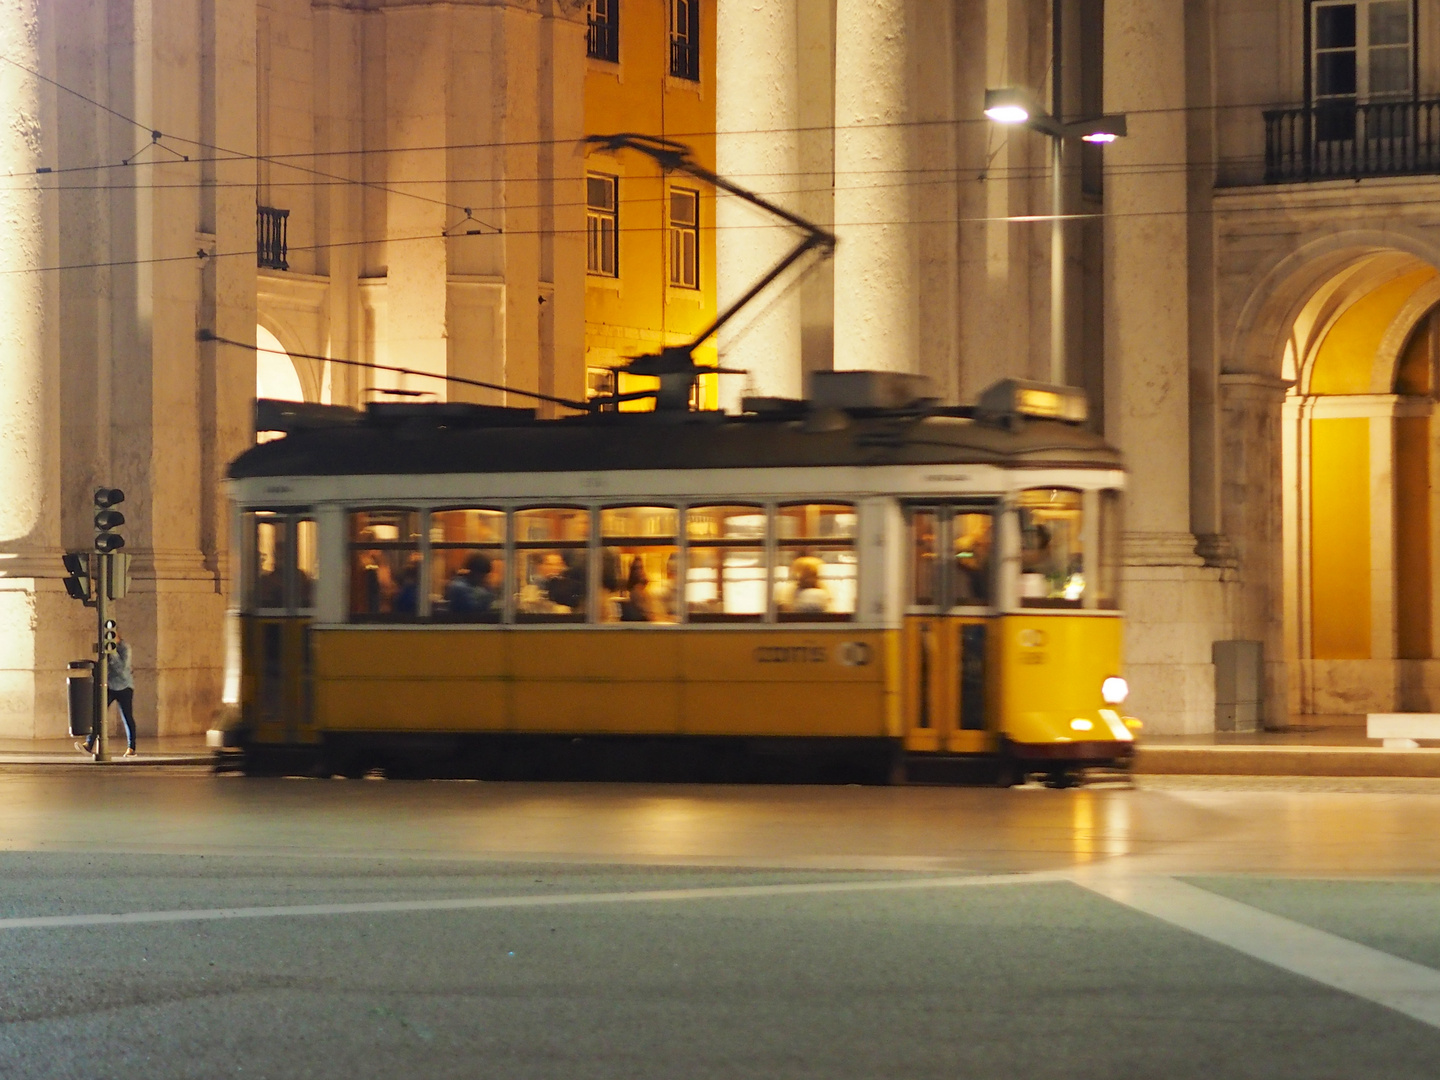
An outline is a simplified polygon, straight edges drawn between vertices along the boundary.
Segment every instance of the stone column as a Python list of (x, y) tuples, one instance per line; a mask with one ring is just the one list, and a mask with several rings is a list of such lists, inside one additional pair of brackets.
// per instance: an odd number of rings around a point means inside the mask
[[(794, 0), (719, 0), (717, 12), (716, 171), (788, 208), (797, 206), (800, 177), (797, 6)], [(749, 377), (721, 377), (721, 407), (734, 412), (744, 392), (764, 396), (799, 397), (802, 392), (800, 296), (798, 290), (782, 292), (784, 281), (721, 331), (718, 343), (721, 366), (746, 370)], [(717, 305), (722, 312), (782, 258), (798, 240), (796, 231), (740, 199), (719, 194), (716, 205)]]
[(1174, 164), (1187, 161), (1184, 5), (1168, 0), (1112, 0), (1105, 8), (1105, 109), (1129, 114), (1129, 136), (1105, 148), (1106, 435), (1125, 452), (1130, 473), (1123, 555), (1128, 610), (1127, 661), (1135, 694), (1132, 706), (1160, 732), (1210, 731), (1215, 716), (1211, 641), (1223, 634), (1224, 610), (1218, 574), (1202, 569), (1190, 518), (1189, 401), (1190, 357), (1186, 172)]
[(40, 0), (5, 0), (0, 5), (0, 54), (13, 63), (0, 64), (0, 101), (7, 119), (0, 134), (0, 155), (10, 176), (0, 194), (0, 735), (29, 737), (35, 734), (37, 716), (63, 706), (63, 665), (56, 661), (64, 646), (55, 640), (66, 600), (59, 581), (60, 515), (59, 496), (58, 352), (54, 342), (54, 275), (35, 271), (58, 261), (53, 194), (46, 195), (35, 168), (55, 164), (53, 91), (26, 71), (52, 71), (53, 24)]
[(1263, 714), (1266, 727), (1282, 726), (1289, 715), (1284, 612), (1282, 470), (1282, 410), (1289, 381), (1266, 375), (1238, 373), (1220, 375), (1221, 415), (1222, 505), (1225, 509), (1224, 528), (1233, 546), (1237, 575), (1233, 616), (1236, 637), (1262, 641), (1266, 663)]
[(836, 12), (835, 230), (840, 240), (835, 263), (835, 368), (914, 371), (918, 363), (918, 269), (910, 185), (900, 182), (908, 163), (909, 92), (907, 3), (903, 0), (838, 0)]
[[(385, 7), (387, 146), (393, 151), (386, 155), (386, 292), (389, 362), (442, 375), (448, 372), (446, 329), (447, 244), (442, 235), (453, 213), (447, 205), (448, 96), (452, 54), (450, 6), (438, 3)], [(446, 383), (435, 379), (372, 373), (379, 386), (399, 386), (436, 394), (436, 400), (446, 400)]]

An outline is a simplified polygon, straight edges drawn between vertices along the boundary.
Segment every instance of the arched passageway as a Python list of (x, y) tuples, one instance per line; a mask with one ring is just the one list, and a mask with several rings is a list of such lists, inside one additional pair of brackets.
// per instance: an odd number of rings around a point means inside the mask
[(1367, 255), (1342, 269), (1317, 288), (1295, 318), (1285, 349), (1283, 375), (1294, 382), (1284, 402), (1282, 487), (1284, 551), (1286, 660), (1292, 665), (1291, 703), (1300, 713), (1351, 713), (1432, 707), (1440, 698), (1440, 679), (1434, 659), (1437, 630), (1435, 551), (1437, 508), (1430, 488), (1440, 469), (1435, 411), (1440, 335), (1440, 271), (1413, 255), (1393, 251)]

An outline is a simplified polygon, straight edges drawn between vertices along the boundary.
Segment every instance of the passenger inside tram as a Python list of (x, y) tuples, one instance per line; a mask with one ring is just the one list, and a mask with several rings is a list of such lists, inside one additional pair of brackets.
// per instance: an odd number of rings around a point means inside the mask
[(503, 562), (484, 552), (477, 551), (471, 553), (461, 567), (445, 586), (443, 597), (449, 614), (460, 616), (476, 616), (490, 614), (498, 603), (500, 583), (503, 579)]
[[(990, 561), (992, 542), (989, 515), (966, 515), (962, 518), (957, 517), (957, 522), (972, 526), (972, 530), (956, 538), (954, 556), (955, 562), (954, 601), (958, 605), (988, 606), (991, 601), (991, 570)], [(968, 518), (980, 519), (978, 523), (964, 520)]]

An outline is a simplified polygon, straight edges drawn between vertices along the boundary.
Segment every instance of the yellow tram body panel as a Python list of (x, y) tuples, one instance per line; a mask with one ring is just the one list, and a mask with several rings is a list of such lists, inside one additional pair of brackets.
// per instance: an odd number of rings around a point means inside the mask
[(1106, 677), (1120, 675), (1123, 643), (1123, 620), (1116, 615), (1056, 612), (1006, 615), (997, 619), (989, 659), (998, 677), (994, 679), (1003, 732), (1012, 743), (1031, 745), (1129, 740), (1130, 735), (1102, 699), (1101, 688)]
[(435, 630), (421, 628), (312, 630), (314, 728), (321, 732), (476, 733), (882, 737), (899, 735), (897, 632), (853, 629), (659, 630), (632, 632), (590, 628)]

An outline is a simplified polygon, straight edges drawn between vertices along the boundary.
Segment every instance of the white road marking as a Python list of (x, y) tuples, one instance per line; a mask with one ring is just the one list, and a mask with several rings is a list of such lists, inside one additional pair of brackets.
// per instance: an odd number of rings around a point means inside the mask
[(1075, 874), (1072, 880), (1098, 894), (1281, 969), (1388, 1008), (1434, 1027), (1440, 1027), (1440, 971), (1421, 965), (1166, 877), (1111, 877)]
[(0, 919), (0, 930), (47, 929), (243, 919), (413, 913), (519, 908), (736, 899), (852, 893), (908, 891), (987, 886), (1023, 885), (1070, 880), (1061, 872), (1026, 873), (895, 879), (878, 881), (846, 881), (591, 893), (559, 893), (446, 899), (127, 912), (7, 918)]

